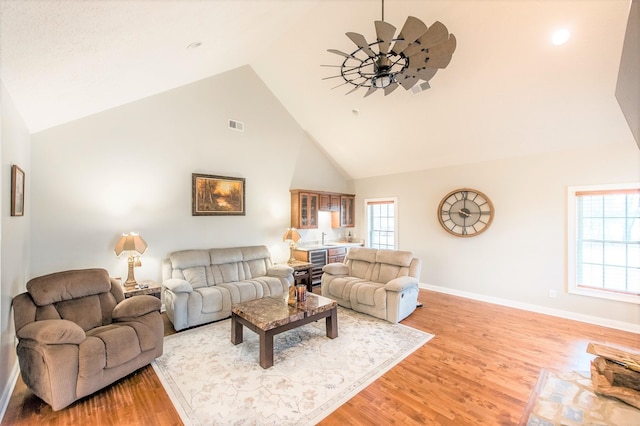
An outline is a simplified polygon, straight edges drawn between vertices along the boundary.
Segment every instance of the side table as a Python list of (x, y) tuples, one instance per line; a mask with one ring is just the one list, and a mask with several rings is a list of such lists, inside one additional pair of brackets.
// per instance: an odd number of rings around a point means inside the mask
[(300, 261), (294, 261), (296, 262), (286, 264), (294, 269), (293, 273), (295, 285), (302, 284), (306, 284), (308, 292), (312, 292), (312, 283), (311, 276), (313, 265), (313, 263)]
[(129, 288), (123, 286), (123, 292), (125, 298), (129, 298), (134, 296), (145, 295), (151, 295), (161, 300), (161, 292), (162, 288), (161, 284), (155, 282), (155, 281), (150, 280), (139, 281), (139, 284), (146, 284), (149, 286), (145, 288), (140, 288), (137, 286)]

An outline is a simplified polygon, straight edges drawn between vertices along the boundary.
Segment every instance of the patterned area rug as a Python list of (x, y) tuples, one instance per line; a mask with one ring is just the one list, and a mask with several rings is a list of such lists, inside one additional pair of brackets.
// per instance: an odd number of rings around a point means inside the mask
[(400, 324), (394, 324), (338, 307), (339, 337), (333, 340), (326, 337), (325, 320), (319, 321), (276, 335), (274, 339), (274, 366), (265, 370), (258, 365), (259, 341), (258, 335), (244, 327), (244, 343), (234, 346), (230, 341), (230, 319), (177, 333), (165, 338), (163, 355), (152, 364), (186, 425), (290, 425), (315, 424), (433, 337), (429, 334)]
[(640, 410), (619, 400), (594, 393), (589, 372), (572, 372), (555, 374), (547, 370), (542, 370), (536, 386), (531, 396), (529, 403), (520, 424), (530, 426), (573, 425), (587, 425), (636, 426), (640, 425)]

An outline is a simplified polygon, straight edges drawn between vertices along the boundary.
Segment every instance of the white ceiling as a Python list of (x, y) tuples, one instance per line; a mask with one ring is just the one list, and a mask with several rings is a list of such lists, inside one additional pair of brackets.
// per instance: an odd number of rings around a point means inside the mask
[[(338, 165), (353, 179), (380, 175), (632, 140), (631, 133), (617, 104), (614, 95), (630, 0), (386, 0), (385, 20), (400, 29), (409, 14), (430, 25), (438, 19), (457, 37), (458, 47), (449, 66), (431, 79), (431, 89), (415, 95), (400, 88), (385, 98), (380, 92), (363, 99), (364, 89), (346, 96), (347, 87), (331, 90), (340, 80), (321, 80), (338, 72), (321, 64), (340, 64), (341, 58), (325, 51), (329, 48), (352, 52), (356, 48), (344, 33), (350, 31), (361, 33), (371, 42), (375, 38), (374, 21), (381, 18), (380, 0), (211, 0), (207, 1), (65, 0), (0, 0), (0, 77), (32, 133), (248, 64), (252, 67), (312, 139), (333, 156)], [(549, 42), (553, 31), (563, 26), (573, 34), (567, 44), (558, 47)], [(203, 43), (198, 49), (186, 49), (193, 42)]]

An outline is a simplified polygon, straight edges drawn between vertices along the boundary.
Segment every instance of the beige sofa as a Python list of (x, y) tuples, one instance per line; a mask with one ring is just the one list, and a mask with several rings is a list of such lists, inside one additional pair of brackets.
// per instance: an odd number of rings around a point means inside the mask
[(78, 399), (85, 397), (148, 364), (163, 353), (164, 326), (160, 313), (161, 301), (148, 295), (125, 299), (119, 282), (110, 279), (106, 269), (86, 269), (60, 272), (31, 279), (27, 284), (27, 292), (17, 295), (13, 300), (15, 327), (18, 340), (17, 353), (22, 377), (28, 388), (55, 410), (60, 410)]
[(269, 250), (264, 246), (251, 246), (249, 247), (219, 248), (204, 250), (187, 250), (171, 253), (168, 259), (163, 260), (163, 299), (168, 317), (176, 330), (178, 330), (231, 317), (231, 305), (268, 296), (283, 296), (288, 293), (289, 286), (293, 284), (293, 269), (286, 265), (274, 265), (271, 260)]
[(415, 310), (419, 291), (419, 280), (421, 268), (421, 261), (413, 256), (412, 252), (352, 247), (349, 251), (343, 263), (333, 263), (324, 266), (321, 281), (321, 287), (322, 295), (336, 300), (339, 305), (383, 319), (395, 324), (404, 319)]

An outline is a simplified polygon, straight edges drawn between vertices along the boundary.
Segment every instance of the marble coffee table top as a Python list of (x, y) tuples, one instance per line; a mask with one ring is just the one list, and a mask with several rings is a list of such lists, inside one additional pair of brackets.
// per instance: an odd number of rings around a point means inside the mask
[(293, 304), (288, 304), (285, 300), (284, 296), (274, 297), (266, 297), (232, 305), (232, 312), (248, 321), (262, 330), (266, 331), (289, 323), (298, 321), (306, 317), (335, 308), (337, 304), (335, 300), (311, 293), (307, 293), (306, 301)]

